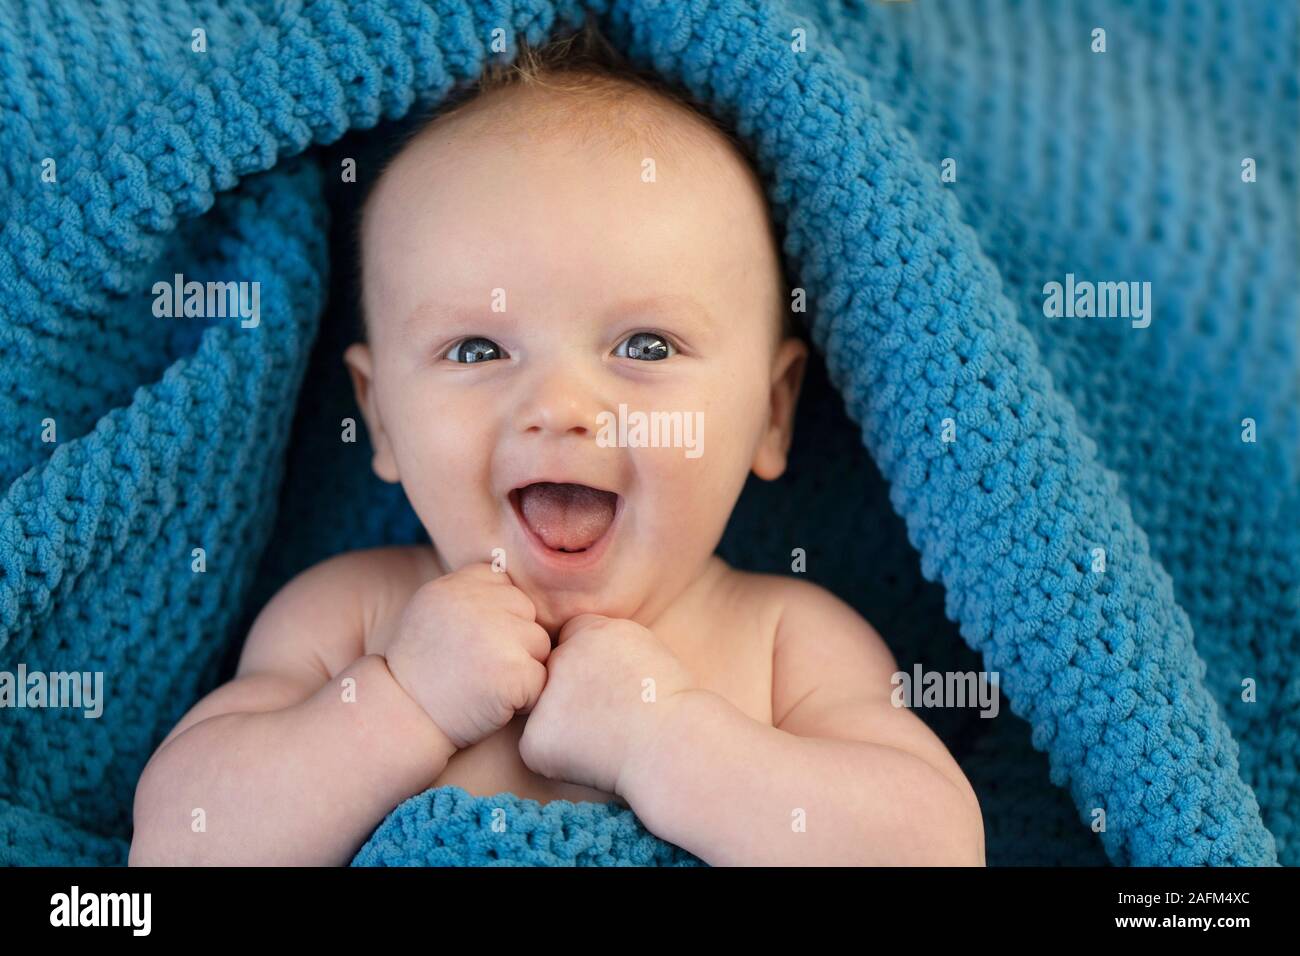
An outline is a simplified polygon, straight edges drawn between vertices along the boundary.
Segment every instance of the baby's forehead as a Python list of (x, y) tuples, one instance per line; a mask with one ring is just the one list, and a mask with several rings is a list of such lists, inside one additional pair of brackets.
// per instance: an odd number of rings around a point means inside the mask
[[(525, 150), (548, 143), (561, 144), (567, 149), (636, 154), (642, 166), (642, 179), (652, 179), (658, 167), (669, 162), (699, 181), (722, 177), (740, 180), (763, 200), (761, 186), (749, 160), (735, 139), (688, 106), (664, 94), (637, 87), (588, 90), (547, 89), (521, 85), (494, 89), (471, 100), (447, 114), (437, 114), (416, 130), (386, 162), (366, 202), (365, 217), (383, 211), (376, 197), (387, 193), (417, 189), (433, 175), (458, 165), (447, 160), (502, 150)], [(401, 201), (392, 204), (392, 212), (403, 208)]]
[[(561, 206), (557, 196), (573, 198), (563, 211), (579, 208), (596, 220), (605, 210), (586, 193), (605, 195), (596, 180), (622, 177), (610, 192), (616, 201), (629, 200), (629, 218), (605, 223), (622, 238), (641, 227), (639, 218), (699, 224), (702, 244), (667, 250), (655, 238), (661, 227), (636, 240), (647, 267), (672, 253), (694, 251), (702, 274), (745, 275), (745, 281), (773, 273), (778, 291), (782, 281), (766, 199), (754, 170), (729, 139), (681, 104), (639, 90), (605, 98), (511, 88), (494, 90), (448, 116), (438, 116), (418, 129), (389, 162), (367, 203), (361, 230), (363, 286), (372, 285), (382, 272), (381, 285), (395, 289), (421, 270), (404, 248), (427, 240), (431, 233), (478, 242), (517, 229), (564, 228), (536, 211)], [(582, 168), (586, 177), (536, 175), (520, 169), (542, 153)], [(591, 242), (581, 247), (605, 265), (621, 245)], [(512, 209), (492, 199), (496, 192), (519, 198), (526, 208)], [(493, 215), (480, 218), (469, 213), (480, 201)], [(566, 218), (570, 227), (587, 228), (580, 215)], [(497, 177), (522, 176), (525, 184), (498, 182)], [(661, 177), (661, 191), (655, 191), (655, 176)], [(556, 255), (571, 247), (558, 245)]]

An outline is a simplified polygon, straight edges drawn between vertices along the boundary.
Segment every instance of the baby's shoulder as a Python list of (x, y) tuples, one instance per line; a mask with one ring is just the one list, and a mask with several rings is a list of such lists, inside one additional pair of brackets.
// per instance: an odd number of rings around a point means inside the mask
[(763, 630), (770, 635), (770, 673), (772, 725), (799, 734), (817, 735), (828, 715), (845, 712), (862, 701), (886, 699), (891, 688), (891, 677), (897, 670), (896, 659), (885, 641), (854, 607), (829, 590), (803, 577), (738, 571), (735, 580), (763, 614)]
[(825, 659), (845, 658), (867, 663), (875, 670), (891, 672), (896, 669), (892, 653), (883, 639), (874, 628), (853, 606), (828, 589), (804, 577), (791, 575), (734, 571), (741, 586), (754, 602), (761, 605), (764, 615), (771, 621), (772, 645), (774, 661), (787, 663), (810, 656)]
[(337, 595), (340, 600), (383, 598), (395, 594), (409, 593), (438, 573), (431, 549), (425, 545), (368, 547), (340, 553), (323, 560), (299, 573), (280, 592), (300, 591), (304, 594), (327, 599), (331, 595)]
[(829, 590), (803, 576), (746, 571), (728, 566), (726, 572), (732, 586), (740, 590), (747, 600), (763, 607), (768, 613), (776, 615), (778, 629), (781, 624), (806, 624), (815, 619), (835, 619), (856, 621), (860, 626), (871, 627), (852, 606)]
[(242, 655), (241, 670), (258, 663), (269, 664), (291, 658), (315, 660), (331, 677), (368, 652), (376, 634), (419, 586), (439, 572), (428, 546), (382, 546), (343, 552), (323, 560), (298, 573), (277, 592), (258, 615)]

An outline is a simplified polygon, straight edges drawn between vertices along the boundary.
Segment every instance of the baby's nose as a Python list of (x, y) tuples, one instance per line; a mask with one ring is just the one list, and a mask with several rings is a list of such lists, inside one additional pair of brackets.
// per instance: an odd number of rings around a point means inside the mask
[(535, 376), (519, 405), (517, 420), (519, 431), (586, 436), (596, 428), (598, 415), (603, 407), (590, 383), (572, 369), (557, 365)]

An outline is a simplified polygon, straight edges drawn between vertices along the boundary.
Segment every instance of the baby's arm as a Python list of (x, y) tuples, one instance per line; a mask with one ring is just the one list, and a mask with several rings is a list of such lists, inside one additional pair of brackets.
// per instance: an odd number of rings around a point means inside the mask
[(280, 590), (256, 618), (242, 653), (236, 676), (195, 705), (164, 740), (143, 771), (135, 796), (130, 865), (255, 864), (341, 865), (348, 862), (382, 818), (402, 800), (430, 786), (455, 750), (440, 729), (394, 680), (382, 656), (364, 653), (366, 621), (374, 622), (379, 595), (390, 594), (395, 559), (382, 548), (336, 556), (305, 571)]
[(650, 831), (716, 865), (984, 865), (983, 825), (976, 796), (951, 754), (914, 712), (892, 706), (896, 661), (880, 637), (848, 604), (813, 584), (795, 579), (780, 583), (785, 601), (774, 644), (772, 726), (756, 721), (710, 690), (691, 689), (674, 701), (652, 746), (637, 755), (627, 772), (626, 799)]

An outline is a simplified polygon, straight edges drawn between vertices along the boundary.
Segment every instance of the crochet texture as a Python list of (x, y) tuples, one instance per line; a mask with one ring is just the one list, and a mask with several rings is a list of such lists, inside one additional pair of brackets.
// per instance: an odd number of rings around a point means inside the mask
[[(187, 708), (229, 674), (252, 615), (291, 574), (337, 551), (422, 537), (401, 493), (370, 476), (366, 443), (340, 444), (340, 419), (356, 414), (339, 358), (352, 318), (337, 208), (348, 201), (338, 166), (390, 124), (434, 106), (486, 64), (494, 28), (537, 44), (592, 12), (617, 48), (693, 93), (752, 146), (821, 360), (806, 388), (789, 475), (747, 487), (720, 550), (741, 568), (789, 572), (792, 548), (806, 550), (809, 576), (853, 602), (888, 639), (903, 668), (997, 670), (1006, 707), (995, 720), (965, 710), (922, 711), (971, 776), (985, 814), (989, 863), (1295, 864), (1300, 637), (1300, 309), (1297, 296), (1297, 8), (1288, 2), (1012, 3), (715, 2), (277, 2), (0, 2), (0, 488), (0, 671), (103, 671), (105, 710), (97, 720), (66, 709), (0, 709), (0, 863), (124, 863), (136, 780), (152, 751)], [(355, 863), (693, 864), (695, 856), (659, 841), (618, 805), (549, 804), (442, 788), (411, 797), (380, 824)], [(261, 282), (261, 324), (154, 317), (151, 287), (175, 274)], [(1044, 317), (1043, 283), (1079, 280), (1152, 282), (1153, 321)], [(1107, 30), (1107, 52), (1091, 51), (1094, 28)], [(206, 30), (207, 52), (191, 49), (194, 28)], [(1244, 158), (1257, 162), (1257, 181), (1242, 181)]]

